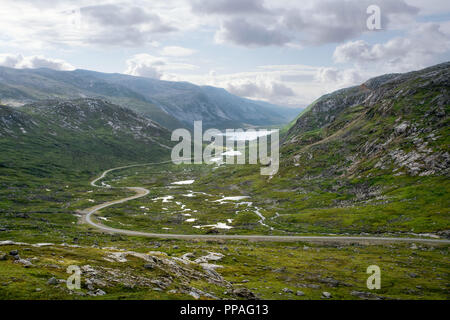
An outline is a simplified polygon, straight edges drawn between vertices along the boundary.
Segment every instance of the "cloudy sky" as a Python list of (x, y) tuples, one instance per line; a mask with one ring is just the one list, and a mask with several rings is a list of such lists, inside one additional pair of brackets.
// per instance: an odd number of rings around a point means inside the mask
[[(45, 67), (62, 70), (86, 69), (104, 72), (115, 72), (174, 81), (188, 81), (198, 84), (222, 87), (237, 95), (289, 106), (305, 106), (323, 94), (339, 88), (361, 83), (371, 77), (385, 73), (410, 71), (450, 60), (450, 0), (224, 0), (135, 0), (129, 1), (103, 0), (0, 0), (0, 65), (17, 68), (34, 68)], [(380, 7), (381, 29), (369, 30), (367, 20), (375, 22), (366, 11), (371, 4)]]

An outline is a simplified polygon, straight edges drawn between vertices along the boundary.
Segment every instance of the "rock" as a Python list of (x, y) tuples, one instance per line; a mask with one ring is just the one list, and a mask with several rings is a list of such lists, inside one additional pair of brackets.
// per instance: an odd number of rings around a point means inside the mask
[(175, 250), (179, 249), (179, 246), (175, 245), (176, 246), (173, 246), (174, 251)]
[(284, 273), (288, 270), (284, 267), (276, 269), (272, 272), (279, 273)]
[(254, 300), (257, 299), (256, 295), (251, 291), (248, 289), (244, 287), (239, 287), (241, 288), (236, 288), (232, 291), (234, 295), (238, 297), (243, 298), (250, 300)]
[(318, 280), (322, 283), (326, 284), (330, 287), (332, 287), (345, 286), (350, 287), (351, 285), (337, 280), (330, 277), (326, 277), (328, 278), (321, 278)]
[(298, 287), (303, 288), (319, 289), (320, 289), (320, 285), (312, 284), (301, 284), (297, 285)]
[(328, 299), (332, 297), (331, 293), (327, 292), (322, 292), (322, 298), (324, 298)]
[(154, 269), (154, 265), (152, 264), (146, 263), (148, 264), (144, 264), (144, 268), (148, 270), (153, 270)]
[(413, 243), (410, 248), (410, 249), (415, 250), (419, 249), (418, 248), (416, 244), (414, 243)]
[(303, 296), (306, 294), (304, 292), (299, 290), (299, 291), (296, 292), (296, 295), (299, 296)]
[(368, 292), (352, 291), (350, 294), (354, 296), (361, 298), (359, 299), (370, 300), (379, 300), (383, 299), (383, 297), (378, 296)]
[(206, 255), (194, 260), (195, 263), (206, 263), (209, 261), (216, 261), (221, 260), (224, 256), (224, 255), (220, 253), (210, 252)]
[(415, 273), (409, 273), (409, 275), (408, 273), (409, 277), (413, 278), (417, 278), (420, 276)]
[(25, 268), (29, 268), (33, 266), (33, 264), (28, 260), (24, 259), (20, 259), (16, 262), (19, 263), (21, 263)]
[(104, 290), (98, 289), (94, 292), (95, 297), (96, 296), (101, 296), (106, 295), (106, 292), (102, 291)]
[(13, 255), (13, 259), (17, 261), (21, 260), (20, 256), (19, 255), (15, 255), (14, 257)]
[(0, 261), (4, 261), (7, 260), (7, 255), (3, 253), (0, 253)]
[(410, 125), (406, 122), (403, 122), (403, 123), (394, 128), (395, 133), (398, 135), (400, 135), (406, 132), (409, 126)]
[(58, 282), (56, 278), (54, 277), (50, 278), (47, 282), (47, 284), (51, 285), (55, 285), (59, 283)]
[(19, 252), (17, 251), (19, 250), (12, 250), (11, 252), (10, 250), (10, 255), (15, 256), (17, 256)]
[(293, 291), (292, 290), (288, 288), (285, 288), (281, 290), (285, 293), (293, 293)]
[(448, 239), (450, 239), (450, 230), (445, 230), (443, 231), (438, 231), (437, 234), (441, 237)]
[(200, 297), (201, 296), (197, 293), (193, 291), (190, 291), (189, 294), (190, 295), (195, 299), (199, 299)]
[(243, 283), (248, 283), (250, 281), (246, 279), (241, 281)]

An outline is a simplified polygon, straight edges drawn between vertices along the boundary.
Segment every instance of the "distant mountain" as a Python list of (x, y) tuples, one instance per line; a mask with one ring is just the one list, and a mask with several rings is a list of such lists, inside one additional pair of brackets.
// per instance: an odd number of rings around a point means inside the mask
[(43, 101), (19, 107), (0, 106), (0, 175), (6, 176), (8, 171), (45, 177), (52, 176), (59, 172), (69, 172), (86, 171), (93, 172), (116, 165), (143, 162), (150, 162), (169, 156), (170, 132), (166, 129), (144, 117), (138, 115), (130, 110), (99, 99), (78, 99), (66, 101)]
[(84, 70), (66, 71), (57, 71), (49, 69), (15, 69), (0, 67), (0, 100), (7, 104), (14, 105), (33, 102), (48, 99), (69, 99), (89, 97), (99, 97), (107, 99), (116, 104), (126, 107), (144, 115), (170, 129), (181, 127), (191, 127), (194, 120), (203, 120), (205, 127), (227, 128), (255, 126), (267, 126), (285, 124), (292, 120), (301, 110), (277, 106), (268, 103), (241, 98), (233, 95), (223, 89), (206, 86), (198, 86), (184, 82), (171, 82), (119, 74), (108, 74)]

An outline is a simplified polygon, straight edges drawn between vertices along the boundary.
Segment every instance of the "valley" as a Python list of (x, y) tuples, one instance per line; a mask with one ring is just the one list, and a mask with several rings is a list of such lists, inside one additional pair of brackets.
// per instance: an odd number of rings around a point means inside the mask
[[(105, 98), (56, 98), (52, 92), (23, 106), (1, 106), (0, 114), (0, 299), (439, 299), (449, 299), (449, 160), (448, 127), (450, 63), (446, 63), (416, 72), (378, 77), (358, 86), (332, 93), (321, 98), (282, 130), (279, 173), (272, 176), (260, 175), (260, 165), (232, 165), (220, 160), (210, 165), (174, 165), (170, 159), (171, 142), (169, 129), (145, 115)], [(375, 291), (367, 288), (367, 268), (376, 264), (382, 271), (382, 288)], [(82, 284), (79, 291), (66, 288), (67, 268), (75, 265), (81, 269)], [(224, 150), (223, 157), (232, 157), (237, 150)]]

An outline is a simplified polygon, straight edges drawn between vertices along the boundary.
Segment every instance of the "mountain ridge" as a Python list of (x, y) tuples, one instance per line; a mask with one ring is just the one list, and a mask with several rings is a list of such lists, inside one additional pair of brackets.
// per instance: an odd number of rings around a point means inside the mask
[(192, 127), (194, 120), (203, 120), (205, 127), (216, 127), (220, 129), (231, 127), (268, 126), (283, 124), (289, 122), (295, 113), (292, 109), (242, 98), (228, 93), (225, 89), (208, 86), (199, 86), (186, 82), (172, 82), (115, 73), (111, 74), (79, 69), (72, 71), (58, 71), (44, 68), (38, 69), (14, 69), (0, 66), (0, 99), (12, 105), (18, 105), (48, 99), (73, 99), (86, 97), (107, 99), (116, 104), (125, 106), (148, 117), (166, 127), (170, 129), (182, 127)]
[(0, 167), (12, 170), (20, 170), (38, 174), (42, 173), (47, 176), (52, 176), (54, 171), (73, 172), (86, 170), (90, 172), (116, 165), (143, 162), (150, 160), (167, 159), (170, 153), (170, 132), (160, 125), (125, 108), (100, 99), (85, 98), (72, 100), (50, 100), (42, 101), (20, 107), (0, 106), (0, 144), (2, 151), (0, 158)]

